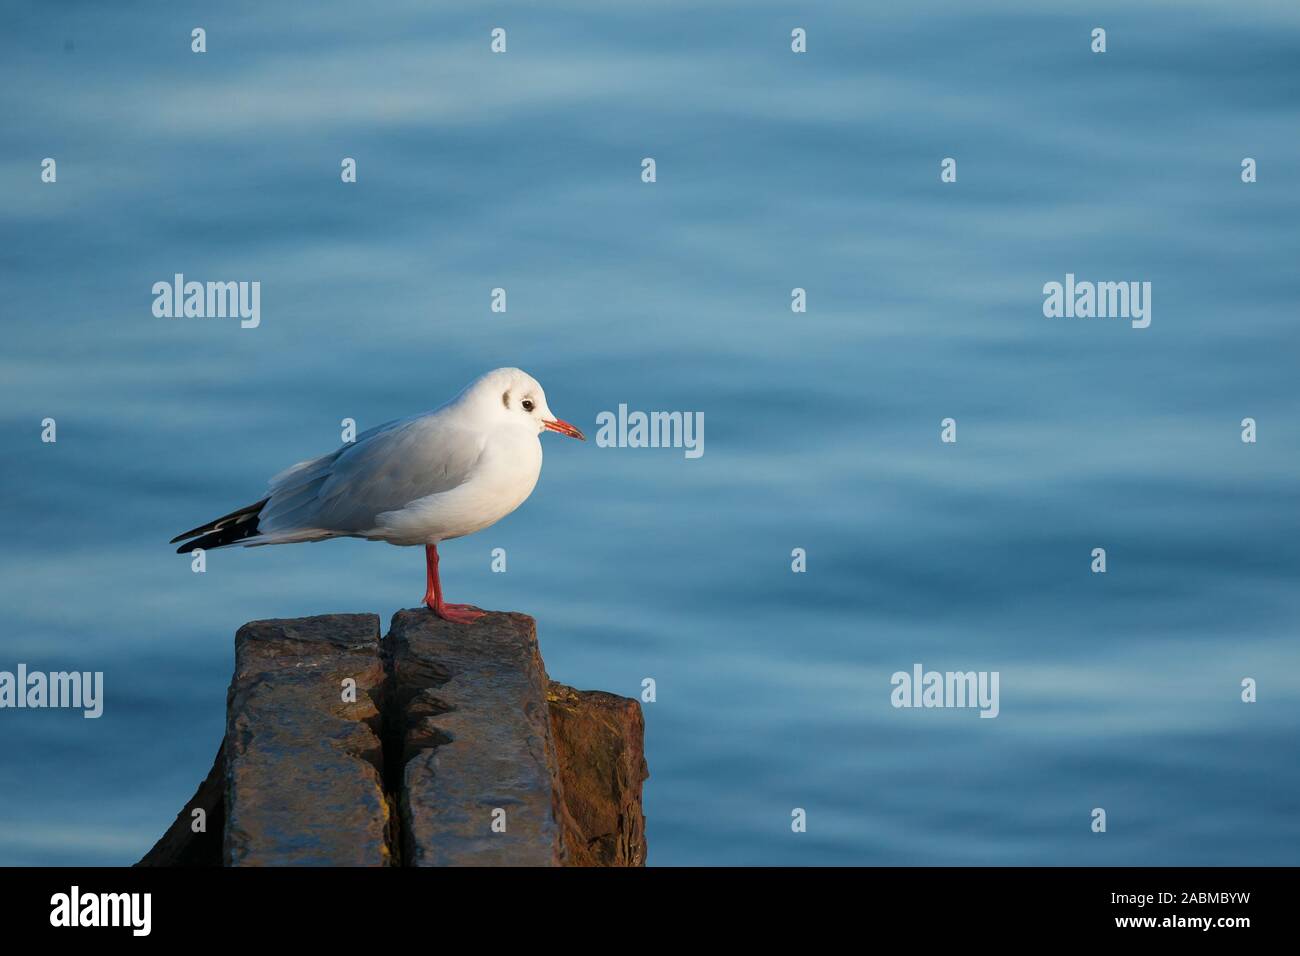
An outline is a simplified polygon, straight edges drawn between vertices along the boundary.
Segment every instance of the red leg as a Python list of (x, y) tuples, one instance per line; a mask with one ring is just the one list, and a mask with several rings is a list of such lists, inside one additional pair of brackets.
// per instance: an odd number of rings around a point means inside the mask
[(426, 561), (427, 575), (426, 592), (423, 601), (438, 617), (456, 623), (469, 624), (484, 616), (484, 612), (470, 605), (445, 603), (443, 599), (438, 568), (439, 560), (436, 544), (426, 545)]

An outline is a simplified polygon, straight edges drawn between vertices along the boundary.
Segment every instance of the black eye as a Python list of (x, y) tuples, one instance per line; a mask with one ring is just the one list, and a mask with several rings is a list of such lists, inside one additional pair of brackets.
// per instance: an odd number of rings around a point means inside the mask
[(534, 403), (530, 400), (526, 399), (521, 403), (523, 408), (527, 412), (531, 412), (534, 408)]

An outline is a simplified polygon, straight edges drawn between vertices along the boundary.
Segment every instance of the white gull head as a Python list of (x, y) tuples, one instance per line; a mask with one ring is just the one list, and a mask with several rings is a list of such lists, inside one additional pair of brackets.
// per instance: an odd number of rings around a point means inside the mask
[(543, 387), (532, 376), (517, 368), (498, 368), (486, 373), (467, 386), (450, 404), (480, 428), (515, 425), (530, 427), (538, 434), (545, 430), (551, 430), (580, 439), (585, 438), (577, 428), (557, 418), (549, 408)]

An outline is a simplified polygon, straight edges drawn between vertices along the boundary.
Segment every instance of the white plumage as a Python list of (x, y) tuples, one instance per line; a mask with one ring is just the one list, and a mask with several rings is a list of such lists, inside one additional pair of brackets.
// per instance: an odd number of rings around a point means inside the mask
[(293, 466), (271, 479), (267, 496), (261, 501), (176, 537), (173, 542), (192, 538), (177, 551), (313, 541), (348, 535), (400, 545), (425, 545), (428, 550), (429, 584), (426, 601), (437, 613), (442, 605), (437, 575), (437, 543), (488, 527), (515, 510), (533, 492), (543, 463), (539, 434), (547, 429), (582, 439), (582, 432), (551, 414), (541, 384), (520, 369), (504, 368), (486, 373), (437, 410), (376, 426), (334, 452)]

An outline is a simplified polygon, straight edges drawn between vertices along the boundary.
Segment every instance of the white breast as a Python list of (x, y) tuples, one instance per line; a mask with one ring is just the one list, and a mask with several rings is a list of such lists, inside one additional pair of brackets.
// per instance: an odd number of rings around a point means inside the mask
[(493, 430), (484, 443), (482, 452), (466, 480), (454, 488), (413, 500), (401, 508), (376, 515), (375, 528), (363, 536), (402, 545), (429, 544), (467, 535), (492, 525), (513, 511), (529, 497), (539, 479), (543, 451), (537, 433), (529, 427), (505, 427)]

